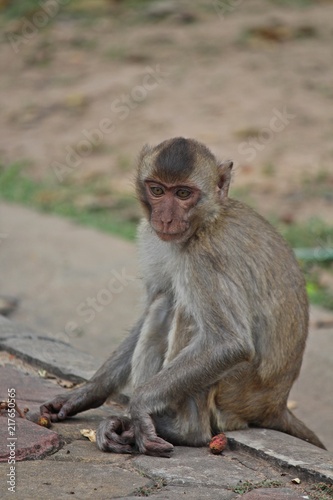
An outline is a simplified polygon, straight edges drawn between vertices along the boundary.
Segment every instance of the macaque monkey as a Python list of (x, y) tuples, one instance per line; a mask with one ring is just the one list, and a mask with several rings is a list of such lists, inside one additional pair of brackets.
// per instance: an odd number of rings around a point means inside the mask
[(128, 417), (110, 417), (101, 423), (97, 432), (97, 445), (101, 450), (123, 453), (143, 453), (156, 456), (170, 456), (174, 445), (203, 446), (217, 433), (255, 426), (282, 431), (320, 447), (325, 448), (316, 435), (287, 409), (287, 398), (293, 383), (299, 374), (308, 331), (308, 305), (304, 279), (291, 249), (269, 223), (247, 206), (228, 197), (233, 161), (219, 163), (206, 146), (192, 139), (174, 138), (153, 147), (145, 146), (139, 157), (135, 190), (146, 215), (139, 228), (139, 247), (146, 298), (144, 313), (122, 344), (87, 383), (42, 405), (41, 412), (50, 416), (53, 421), (62, 420), (87, 409), (99, 406), (130, 383), (132, 387)]

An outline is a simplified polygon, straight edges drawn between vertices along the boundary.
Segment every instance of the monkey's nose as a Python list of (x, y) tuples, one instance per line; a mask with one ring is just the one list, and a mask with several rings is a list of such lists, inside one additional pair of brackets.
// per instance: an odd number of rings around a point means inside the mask
[(164, 232), (168, 232), (170, 226), (173, 221), (171, 218), (170, 220), (164, 221), (162, 221), (163, 226), (163, 230)]

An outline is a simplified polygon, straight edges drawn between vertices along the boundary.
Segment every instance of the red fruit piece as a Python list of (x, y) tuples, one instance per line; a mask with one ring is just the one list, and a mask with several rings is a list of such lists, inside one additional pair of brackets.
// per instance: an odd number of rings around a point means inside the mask
[(224, 433), (220, 433), (220, 434), (214, 436), (211, 440), (209, 444), (210, 451), (214, 454), (219, 454), (226, 448), (227, 444), (227, 438), (225, 434)]

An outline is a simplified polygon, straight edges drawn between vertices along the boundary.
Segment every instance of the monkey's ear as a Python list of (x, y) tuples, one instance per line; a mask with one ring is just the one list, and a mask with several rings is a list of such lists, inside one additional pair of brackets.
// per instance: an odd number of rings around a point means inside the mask
[(151, 147), (147, 144), (145, 144), (141, 150), (139, 154), (139, 156), (138, 161), (141, 162), (146, 155), (147, 153), (151, 151)]
[(219, 179), (218, 186), (220, 199), (223, 200), (227, 198), (231, 179), (231, 170), (233, 166), (233, 161), (231, 160), (226, 160), (220, 164), (218, 168), (219, 172)]

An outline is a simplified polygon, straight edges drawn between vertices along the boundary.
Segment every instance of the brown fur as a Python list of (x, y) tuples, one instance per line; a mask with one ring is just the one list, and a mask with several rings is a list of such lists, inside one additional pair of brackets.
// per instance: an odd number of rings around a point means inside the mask
[[(138, 451), (152, 455), (169, 456), (173, 444), (204, 445), (216, 432), (259, 426), (280, 430), (319, 446), (324, 447), (314, 433), (288, 411), (286, 405), (290, 389), (300, 370), (308, 329), (308, 307), (304, 279), (291, 250), (271, 225), (247, 206), (228, 198), (232, 162), (218, 163), (206, 147), (194, 141), (177, 138), (163, 143), (155, 148), (146, 147), (140, 156), (137, 180), (137, 193), (147, 215), (139, 229), (139, 248), (147, 298), (145, 313), (128, 338), (85, 387), (72, 393), (66, 400), (56, 399), (44, 405), (43, 410), (60, 419), (92, 406), (93, 394), (98, 403), (119, 390), (131, 379), (133, 394), (130, 404), (131, 420), (110, 419), (102, 423), (97, 434), (97, 442), (100, 449), (118, 452)], [(178, 195), (179, 186), (190, 190), (191, 194), (186, 204)], [(161, 187), (161, 196), (151, 191), (149, 181)]]

